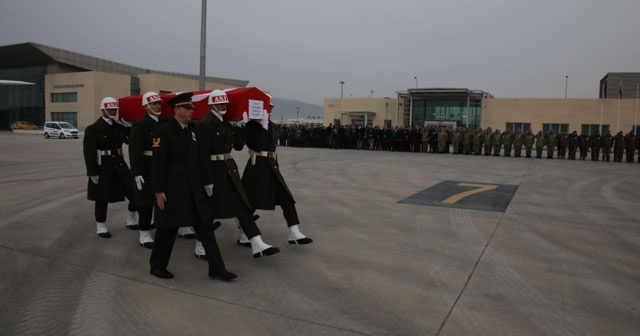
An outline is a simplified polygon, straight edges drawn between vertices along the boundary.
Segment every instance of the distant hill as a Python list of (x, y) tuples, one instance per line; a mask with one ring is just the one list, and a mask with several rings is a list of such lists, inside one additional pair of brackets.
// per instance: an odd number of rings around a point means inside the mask
[(274, 98), (274, 103), (275, 105), (271, 120), (278, 123), (282, 122), (287, 123), (287, 119), (293, 119), (297, 118), (297, 111), (299, 106), (299, 118), (316, 118), (321, 120), (323, 115), (323, 107), (319, 105), (311, 104), (298, 101), (279, 98)]

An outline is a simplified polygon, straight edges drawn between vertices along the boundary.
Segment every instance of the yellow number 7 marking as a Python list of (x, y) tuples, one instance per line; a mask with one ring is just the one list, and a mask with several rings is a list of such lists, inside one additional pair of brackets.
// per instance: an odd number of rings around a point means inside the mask
[(472, 187), (476, 188), (453, 195), (441, 202), (447, 204), (453, 204), (457, 202), (466, 197), (479, 193), (495, 189), (499, 186), (495, 185), (481, 184), (465, 183), (458, 183), (458, 186), (468, 187)]

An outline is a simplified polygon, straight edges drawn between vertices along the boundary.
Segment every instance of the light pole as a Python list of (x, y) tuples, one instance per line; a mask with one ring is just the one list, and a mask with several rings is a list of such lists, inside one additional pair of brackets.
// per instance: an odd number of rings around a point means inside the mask
[(205, 74), (206, 52), (206, 8), (207, 8), (206, 4), (206, 0), (202, 0), (201, 27), (200, 55), (200, 62), (199, 85), (199, 90), (204, 90), (205, 86)]
[(296, 107), (297, 111), (297, 114), (296, 121), (299, 126), (300, 123), (299, 115), (300, 111), (300, 107)]
[(341, 99), (343, 99), (343, 86), (345, 83), (345, 82), (341, 80), (339, 83), (341, 86)]
[(388, 127), (387, 126), (388, 114), (388, 109), (389, 101), (390, 97), (385, 97), (385, 113), (384, 128)]
[(565, 75), (565, 99), (567, 99), (567, 95), (568, 81), (568, 75)]
[(415, 82), (415, 87), (418, 88), (418, 80), (417, 76), (414, 76)]

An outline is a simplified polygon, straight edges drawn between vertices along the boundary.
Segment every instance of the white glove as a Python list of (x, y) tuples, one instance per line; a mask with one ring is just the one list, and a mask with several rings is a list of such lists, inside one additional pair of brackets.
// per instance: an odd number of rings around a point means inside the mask
[(250, 148), (248, 150), (249, 155), (250, 155), (251, 163), (254, 167), (255, 166), (256, 160), (256, 154), (258, 153)]
[(211, 197), (212, 196), (213, 188), (213, 184), (208, 184), (210, 185), (205, 185), (204, 188), (206, 193), (208, 197)]
[(99, 176), (91, 176), (89, 177), (92, 182), (92, 183), (97, 184), (99, 183)]
[(145, 182), (143, 176), (139, 175), (137, 176), (135, 176), (135, 182), (138, 190), (141, 191), (142, 191), (142, 186), (144, 183)]
[(269, 116), (267, 110), (263, 110), (263, 119), (262, 119), (259, 121), (263, 129), (268, 130), (269, 118)]
[(249, 120), (247, 113), (248, 112), (243, 112), (242, 116), (242, 120), (236, 122), (236, 126), (241, 127), (245, 126)]

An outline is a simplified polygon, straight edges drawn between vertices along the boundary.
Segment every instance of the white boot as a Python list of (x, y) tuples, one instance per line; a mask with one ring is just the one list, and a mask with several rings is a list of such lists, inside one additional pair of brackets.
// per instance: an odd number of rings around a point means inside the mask
[(289, 227), (289, 244), (301, 244), (299, 245), (309, 244), (314, 241), (312, 239), (307, 237), (303, 234), (301, 233), (299, 229), (299, 225), (294, 225)]
[(196, 240), (194, 251), (196, 257), (202, 259), (206, 259), (206, 252), (202, 244), (199, 240)]
[(149, 249), (153, 248), (154, 240), (152, 236), (151, 231), (144, 231), (140, 230), (139, 233), (139, 245)]
[(273, 247), (265, 243), (262, 239), (260, 235), (258, 235), (250, 239), (253, 255), (254, 258), (259, 258), (259, 257), (272, 255), (277, 253), (280, 251), (277, 247)]
[(237, 240), (237, 244), (241, 246), (247, 247), (251, 247), (251, 242), (243, 231), (241, 227), (237, 218), (236, 217), (236, 222), (238, 222), (239, 236)]
[(126, 223), (126, 227), (133, 230), (139, 230), (138, 213), (135, 211), (129, 211), (128, 218), (127, 216)]
[(196, 238), (196, 236), (195, 232), (192, 227), (180, 227), (178, 231), (178, 235), (181, 237), (188, 239), (192, 239)]
[(106, 223), (104, 223), (96, 222), (97, 230), (97, 235), (103, 238), (110, 238), (111, 236), (111, 234), (110, 234), (107, 226)]

